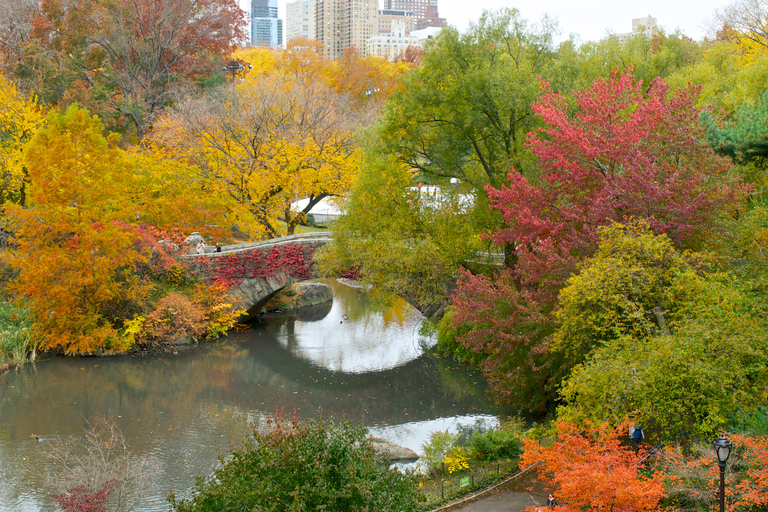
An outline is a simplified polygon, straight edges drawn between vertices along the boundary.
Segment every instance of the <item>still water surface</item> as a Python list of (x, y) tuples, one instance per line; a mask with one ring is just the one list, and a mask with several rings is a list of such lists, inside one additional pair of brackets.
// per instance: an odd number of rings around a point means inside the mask
[(110, 358), (81, 358), (53, 357), (0, 377), (0, 511), (56, 511), (45, 476), (54, 470), (46, 453), (55, 440), (79, 437), (88, 423), (101, 415), (117, 423), (134, 453), (155, 457), (162, 471), (140, 509), (151, 511), (169, 510), (165, 498), (171, 490), (183, 496), (190, 492), (196, 475), (209, 475), (232, 445), (242, 443), (254, 425), (279, 410), (305, 418), (317, 417), (319, 409), (325, 417), (343, 417), (368, 425), (372, 433), (420, 452), (431, 431), (495, 424), (495, 408), (487, 398), (482, 377), (445, 358), (426, 353), (432, 342), (419, 336), (421, 314), (401, 301), (383, 312), (372, 309), (358, 290), (332, 281), (334, 301), (326, 306), (303, 311), (299, 315), (275, 317), (245, 333), (232, 333), (224, 341), (206, 344), (175, 354)]

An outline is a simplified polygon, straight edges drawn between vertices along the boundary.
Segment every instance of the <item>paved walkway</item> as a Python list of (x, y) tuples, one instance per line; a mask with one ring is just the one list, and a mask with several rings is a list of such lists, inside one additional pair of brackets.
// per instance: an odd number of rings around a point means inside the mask
[(478, 496), (468, 498), (456, 504), (439, 509), (440, 512), (521, 512), (531, 506), (543, 506), (546, 502), (546, 494), (541, 483), (532, 479), (532, 475), (524, 473), (518, 477), (509, 480)]

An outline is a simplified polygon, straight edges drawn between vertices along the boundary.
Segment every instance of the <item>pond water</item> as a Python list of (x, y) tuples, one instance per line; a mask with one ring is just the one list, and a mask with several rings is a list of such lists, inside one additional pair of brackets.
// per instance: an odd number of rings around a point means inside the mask
[(381, 312), (371, 308), (358, 290), (332, 281), (334, 302), (290, 316), (273, 317), (246, 332), (232, 333), (222, 341), (206, 344), (174, 354), (104, 358), (54, 357), (0, 376), (0, 511), (56, 511), (47, 475), (56, 471), (48, 453), (58, 441), (80, 438), (88, 424), (101, 416), (117, 424), (133, 453), (154, 457), (161, 470), (139, 510), (169, 510), (165, 498), (171, 492), (187, 496), (197, 475), (209, 475), (233, 444), (240, 444), (257, 424), (278, 411), (306, 419), (321, 414), (367, 424), (372, 433), (419, 452), (432, 431), (496, 424), (495, 407), (486, 396), (484, 378), (452, 361), (427, 352), (432, 342), (419, 336), (422, 315), (402, 301)]

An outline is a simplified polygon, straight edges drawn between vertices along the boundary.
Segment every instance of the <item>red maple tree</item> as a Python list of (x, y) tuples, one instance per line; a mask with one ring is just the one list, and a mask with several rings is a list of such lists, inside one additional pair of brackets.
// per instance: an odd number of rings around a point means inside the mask
[(498, 189), (486, 186), (492, 207), (502, 212), (504, 226), (488, 237), (495, 243), (512, 249), (506, 269), (492, 277), (463, 274), (453, 301), (455, 312), (453, 324), (470, 327), (461, 340), (466, 347), (485, 355), (484, 370), (501, 398), (529, 409), (543, 409), (553, 397), (564, 371), (548, 352), (549, 336), (555, 329), (551, 314), (563, 284), (576, 271), (579, 261), (594, 254), (599, 242), (598, 229), (614, 221), (644, 220), (655, 233), (666, 233), (680, 248), (698, 248), (715, 230), (722, 215), (737, 208), (745, 188), (729, 173), (728, 163), (706, 147), (695, 104), (699, 89), (689, 87), (671, 93), (663, 80), (657, 78), (647, 90), (627, 72), (615, 72), (609, 80), (598, 80), (589, 88), (575, 93), (575, 106), (570, 106), (564, 96), (553, 92), (543, 83), (544, 93), (532, 109), (545, 121), (547, 126), (529, 134), (526, 142), (539, 160), (540, 181), (533, 183), (512, 169), (508, 184)]

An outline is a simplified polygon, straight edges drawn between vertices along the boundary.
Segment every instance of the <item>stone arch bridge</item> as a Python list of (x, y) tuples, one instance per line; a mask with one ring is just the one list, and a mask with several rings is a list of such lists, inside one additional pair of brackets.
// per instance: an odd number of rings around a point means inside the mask
[(332, 239), (330, 233), (318, 232), (286, 236), (259, 242), (222, 246), (220, 252), (216, 252), (214, 246), (207, 246), (204, 254), (187, 254), (182, 256), (188, 263), (193, 272), (207, 282), (222, 283), (229, 288), (228, 293), (234, 305), (247, 312), (246, 320), (259, 312), (269, 299), (282, 289), (291, 284), (317, 277), (314, 261), (314, 252)]

